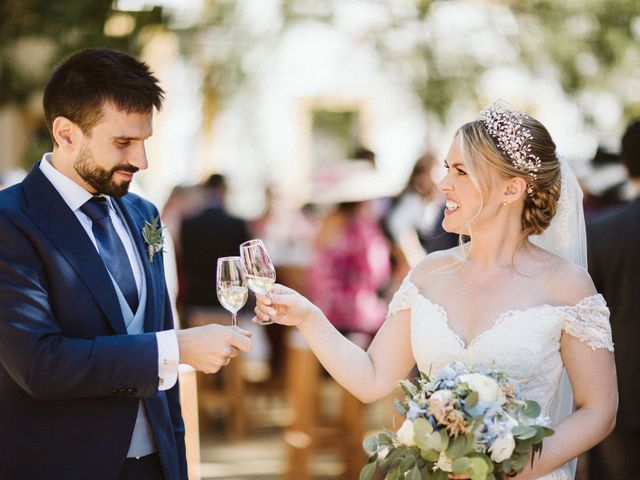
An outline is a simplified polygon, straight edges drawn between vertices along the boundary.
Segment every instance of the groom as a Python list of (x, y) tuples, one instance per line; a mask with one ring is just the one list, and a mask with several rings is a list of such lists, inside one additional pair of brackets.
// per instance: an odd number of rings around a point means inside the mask
[(56, 68), (45, 89), (43, 103), (47, 125), (53, 139), (53, 152), (45, 154), (22, 183), (0, 192), (0, 444), (0, 479), (80, 479), (187, 479), (183, 422), (181, 417), (177, 379), (178, 362), (206, 372), (216, 372), (240, 352), (251, 349), (250, 333), (237, 328), (212, 325), (179, 331), (174, 330), (164, 277), (159, 228), (146, 227), (146, 240), (141, 233), (146, 223), (153, 224), (159, 213), (152, 204), (126, 191), (135, 173), (148, 167), (144, 142), (152, 133), (152, 110), (161, 108), (164, 93), (146, 65), (129, 55), (108, 49), (87, 49), (72, 55)]

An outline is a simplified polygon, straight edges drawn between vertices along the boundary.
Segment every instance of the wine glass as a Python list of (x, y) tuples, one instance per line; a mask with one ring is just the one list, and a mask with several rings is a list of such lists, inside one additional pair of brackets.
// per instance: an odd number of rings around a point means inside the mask
[(217, 262), (216, 285), (217, 296), (222, 306), (232, 314), (232, 325), (237, 327), (237, 313), (246, 303), (248, 296), (248, 291), (240, 257), (236, 256), (218, 258)]
[[(242, 243), (240, 246), (240, 253), (248, 287), (255, 293), (261, 295), (265, 295), (271, 288), (275, 282), (276, 278), (276, 274), (275, 269), (263, 242), (259, 238)], [(273, 324), (273, 321), (260, 321), (259, 323), (263, 325)]]

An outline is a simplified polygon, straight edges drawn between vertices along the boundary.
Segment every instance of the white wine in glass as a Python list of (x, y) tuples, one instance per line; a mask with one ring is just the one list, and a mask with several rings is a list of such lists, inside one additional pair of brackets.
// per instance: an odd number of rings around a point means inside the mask
[[(261, 295), (265, 295), (275, 283), (276, 277), (275, 269), (263, 242), (259, 238), (242, 243), (240, 246), (240, 255), (248, 287), (255, 293)], [(269, 321), (259, 321), (263, 325), (267, 325), (274, 322)]]
[(271, 288), (275, 282), (275, 278), (261, 277), (247, 274), (246, 279), (248, 287), (254, 292), (261, 295), (265, 295)]
[(216, 284), (216, 289), (218, 298), (222, 306), (232, 314), (232, 325), (237, 327), (237, 313), (246, 303), (248, 296), (248, 290), (241, 262), (240, 257), (223, 257), (218, 259), (217, 263)]

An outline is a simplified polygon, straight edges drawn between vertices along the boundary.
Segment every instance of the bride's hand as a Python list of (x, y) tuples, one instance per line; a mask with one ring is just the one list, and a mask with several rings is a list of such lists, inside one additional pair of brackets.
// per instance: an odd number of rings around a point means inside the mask
[(257, 323), (266, 322), (270, 321), (284, 325), (293, 326), (298, 326), (315, 314), (320, 312), (317, 306), (316, 306), (303, 296), (294, 290), (279, 284), (275, 284), (265, 296), (261, 295), (256, 295), (257, 304), (254, 310), (256, 317), (252, 320)]

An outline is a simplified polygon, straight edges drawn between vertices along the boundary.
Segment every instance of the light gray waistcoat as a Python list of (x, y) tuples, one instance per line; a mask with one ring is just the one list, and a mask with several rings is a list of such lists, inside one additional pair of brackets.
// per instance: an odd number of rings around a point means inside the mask
[[(141, 265), (136, 251), (136, 255), (141, 273), (141, 293), (137, 310), (135, 316), (117, 284), (111, 275), (109, 274), (116, 291), (125, 324), (128, 334), (139, 334), (144, 332), (144, 320), (145, 316), (147, 295), (146, 280), (143, 266)], [(127, 454), (127, 458), (144, 456), (157, 451), (152, 431), (151, 426), (148, 420), (142, 399), (139, 402), (136, 421), (129, 449)]]

